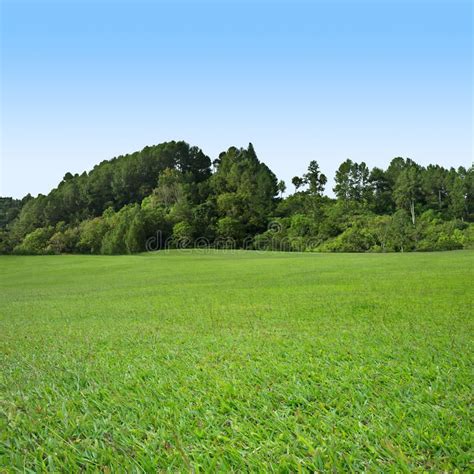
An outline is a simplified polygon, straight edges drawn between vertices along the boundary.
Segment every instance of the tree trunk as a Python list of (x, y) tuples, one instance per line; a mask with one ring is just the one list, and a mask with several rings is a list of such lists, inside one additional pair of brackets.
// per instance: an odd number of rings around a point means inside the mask
[(411, 219), (412, 217), (412, 224), (415, 225), (415, 203), (413, 199), (412, 198), (410, 205)]

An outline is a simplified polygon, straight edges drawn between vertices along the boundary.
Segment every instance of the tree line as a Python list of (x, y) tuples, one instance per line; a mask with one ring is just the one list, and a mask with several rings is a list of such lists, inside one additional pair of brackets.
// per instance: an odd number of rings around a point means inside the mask
[(284, 198), (287, 186), (258, 158), (252, 144), (245, 148), (231, 147), (213, 161), (200, 149), (181, 141), (171, 141), (100, 163), (88, 173), (76, 174), (66, 173), (61, 183), (47, 195), (27, 196), (20, 200), (0, 197), (0, 254), (44, 254), (65, 253), (120, 254), (146, 251), (148, 241), (159, 233), (168, 246), (191, 247), (203, 242), (211, 246), (218, 242), (237, 247), (263, 250), (351, 252), (420, 251), (474, 248), (474, 168), (447, 169), (438, 165), (421, 166), (408, 158), (395, 157), (386, 169), (370, 168), (363, 162), (344, 161), (335, 173), (334, 199), (324, 194), (328, 180), (316, 161), (310, 161), (305, 175), (292, 178), (293, 193)]

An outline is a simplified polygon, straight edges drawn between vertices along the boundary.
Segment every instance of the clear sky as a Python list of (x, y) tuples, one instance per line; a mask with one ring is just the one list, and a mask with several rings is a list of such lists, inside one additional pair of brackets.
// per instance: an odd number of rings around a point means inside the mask
[(239, 1), (131, 1), (47, 1), (1, 0), (1, 146), (0, 195), (21, 197), (27, 193), (46, 193), (59, 182), (66, 172), (83, 172), (103, 160), (171, 139), (182, 139), (201, 147), (212, 159), (231, 145), (245, 146), (252, 141), (258, 155), (292, 190), (291, 177), (304, 172), (309, 160), (316, 159), (331, 179), (339, 163), (348, 158), (384, 168), (394, 156), (407, 156), (422, 164), (434, 162), (447, 166), (469, 166), (473, 160), (472, 7), (470, 0), (274, 1), (267, 0)]

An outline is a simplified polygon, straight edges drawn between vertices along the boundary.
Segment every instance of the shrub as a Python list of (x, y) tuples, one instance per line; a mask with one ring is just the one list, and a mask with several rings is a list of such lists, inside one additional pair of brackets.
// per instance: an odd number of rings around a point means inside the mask
[(41, 255), (50, 253), (54, 252), (48, 248), (49, 240), (52, 236), (54, 232), (54, 227), (50, 226), (46, 227), (38, 228), (32, 232), (26, 235), (21, 244), (17, 245), (14, 249), (14, 254), (35, 255)]

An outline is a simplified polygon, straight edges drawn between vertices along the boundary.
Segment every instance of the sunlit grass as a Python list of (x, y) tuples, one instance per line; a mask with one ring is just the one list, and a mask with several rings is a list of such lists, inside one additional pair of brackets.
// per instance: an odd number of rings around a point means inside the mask
[(474, 252), (456, 252), (433, 254), (342, 255), (236, 252), (186, 252), (110, 257), (88, 256), (0, 257), (0, 465), (9, 470), (59, 471), (98, 470), (132, 471), (181, 470), (359, 470), (469, 470), (471, 461), (470, 406), (472, 379), (472, 285)]

